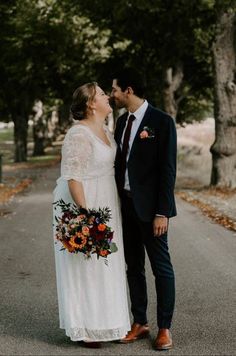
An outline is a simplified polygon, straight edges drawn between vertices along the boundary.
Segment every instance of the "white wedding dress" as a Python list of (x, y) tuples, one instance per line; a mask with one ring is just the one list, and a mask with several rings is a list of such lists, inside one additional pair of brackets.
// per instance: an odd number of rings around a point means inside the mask
[[(72, 179), (82, 182), (87, 208), (110, 207), (112, 214), (112, 218), (108, 224), (115, 231), (113, 240), (117, 245), (118, 251), (108, 256), (108, 265), (104, 264), (104, 258), (98, 258), (93, 254), (91, 259), (86, 259), (82, 253), (74, 254), (65, 250), (61, 251), (61, 242), (55, 240), (55, 251), (57, 286), (59, 310), (60, 326), (73, 341), (107, 341), (116, 340), (124, 337), (130, 329), (130, 324), (127, 298), (125, 264), (124, 258), (119, 200), (114, 177), (114, 161), (116, 150), (116, 144), (111, 133), (105, 128), (111, 146), (106, 144), (93, 133), (90, 128), (80, 123), (76, 123), (70, 128), (65, 137), (62, 149), (61, 176), (57, 181), (57, 186), (54, 191), (54, 201), (62, 199), (66, 202), (73, 202), (68, 187), (68, 180)], [(60, 208), (54, 211), (54, 237), (55, 235), (55, 215), (60, 215)]]

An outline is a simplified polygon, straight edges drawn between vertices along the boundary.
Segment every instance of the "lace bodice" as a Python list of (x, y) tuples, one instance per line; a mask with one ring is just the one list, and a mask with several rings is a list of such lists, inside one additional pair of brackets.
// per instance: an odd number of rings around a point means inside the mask
[(62, 148), (61, 177), (66, 180), (73, 179), (79, 181), (95, 178), (106, 175), (114, 175), (114, 163), (116, 148), (116, 144), (111, 133), (109, 131), (107, 127), (104, 127), (111, 146), (109, 146), (105, 143), (97, 136), (92, 132), (90, 128), (78, 123), (71, 127), (66, 134)]

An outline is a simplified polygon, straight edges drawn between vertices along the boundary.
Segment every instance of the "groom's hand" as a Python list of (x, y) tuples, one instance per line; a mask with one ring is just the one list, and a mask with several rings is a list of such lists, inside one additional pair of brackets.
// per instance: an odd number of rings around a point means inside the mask
[(160, 236), (167, 232), (168, 226), (168, 218), (163, 216), (155, 216), (153, 223), (153, 227), (154, 235), (155, 236), (159, 237)]

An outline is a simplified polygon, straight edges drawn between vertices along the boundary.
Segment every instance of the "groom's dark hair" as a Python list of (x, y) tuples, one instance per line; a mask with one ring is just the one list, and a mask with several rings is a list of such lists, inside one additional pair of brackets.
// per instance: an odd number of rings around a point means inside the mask
[(132, 88), (135, 95), (141, 98), (144, 98), (145, 94), (145, 86), (142, 74), (136, 70), (132, 68), (126, 68), (124, 69), (119, 71), (114, 74), (113, 78), (117, 80), (117, 85), (122, 89), (120, 90), (125, 91), (128, 87)]

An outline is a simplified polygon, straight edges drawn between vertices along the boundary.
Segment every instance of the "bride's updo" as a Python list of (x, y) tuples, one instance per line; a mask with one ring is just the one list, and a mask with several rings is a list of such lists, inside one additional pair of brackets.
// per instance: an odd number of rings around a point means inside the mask
[(86, 118), (88, 110), (88, 104), (93, 101), (94, 98), (96, 94), (96, 88), (98, 84), (95, 82), (90, 82), (92, 83), (87, 83), (77, 88), (73, 94), (73, 98), (71, 108), (71, 113), (74, 120), (82, 120)]

